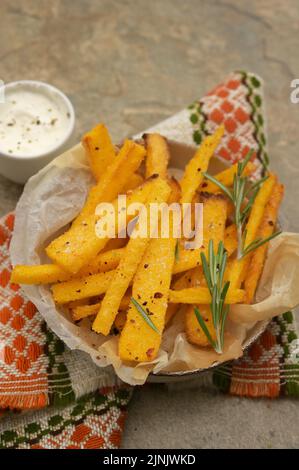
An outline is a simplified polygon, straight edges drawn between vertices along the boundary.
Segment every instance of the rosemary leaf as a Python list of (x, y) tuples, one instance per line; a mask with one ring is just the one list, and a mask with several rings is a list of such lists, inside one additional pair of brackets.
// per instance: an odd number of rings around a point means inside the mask
[(212, 347), (215, 348), (215, 343), (211, 336), (209, 331), (203, 318), (198, 308), (196, 307), (194, 307), (194, 312), (198, 321), (198, 322), (207, 338)]
[(211, 297), (210, 310), (211, 308), (212, 320), (215, 331), (216, 341), (212, 340), (211, 336), (198, 308), (195, 307), (194, 310), (197, 320), (208, 340), (217, 353), (221, 354), (223, 350), (223, 344), (225, 324), (228, 311), (228, 306), (225, 306), (225, 300), (230, 283), (226, 282), (223, 286), (227, 258), (227, 254), (224, 248), (223, 242), (219, 243), (217, 252), (215, 254), (213, 240), (210, 240), (208, 248), (208, 260), (204, 253), (201, 253), (201, 256), (203, 271)]
[(232, 201), (232, 195), (229, 189), (219, 181), (215, 178), (209, 174), (205, 172), (203, 172), (203, 176), (219, 187)]
[(132, 297), (131, 296), (131, 301), (132, 303), (135, 307), (142, 317), (146, 322), (153, 330), (159, 334), (160, 334), (159, 330), (157, 328), (149, 317), (147, 313), (139, 303)]
[(242, 257), (243, 257), (255, 250), (264, 244), (268, 242), (282, 233), (281, 231), (278, 231), (263, 239), (259, 238), (255, 240), (251, 243), (244, 249), (243, 248)]

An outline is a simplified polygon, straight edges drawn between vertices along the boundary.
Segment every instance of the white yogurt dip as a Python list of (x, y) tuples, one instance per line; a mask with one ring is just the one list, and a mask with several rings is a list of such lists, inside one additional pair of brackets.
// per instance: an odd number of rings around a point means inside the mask
[(5, 89), (5, 96), (4, 103), (0, 103), (0, 152), (13, 156), (24, 157), (38, 156), (50, 152), (65, 140), (72, 130), (73, 124), (72, 108), (65, 96), (55, 88), (45, 84), (37, 82), (24, 81), (9, 85)]

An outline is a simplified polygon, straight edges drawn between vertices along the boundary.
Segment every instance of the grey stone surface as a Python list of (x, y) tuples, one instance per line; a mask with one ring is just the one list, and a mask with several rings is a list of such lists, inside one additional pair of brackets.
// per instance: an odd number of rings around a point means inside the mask
[[(299, 7), (298, 0), (191, 0), (55, 0), (0, 0), (0, 78), (6, 82), (19, 79), (40, 79), (54, 84), (67, 93), (75, 105), (77, 120), (75, 140), (96, 121), (105, 121), (116, 140), (141, 130), (168, 116), (188, 104), (215, 85), (229, 72), (236, 69), (246, 69), (259, 73), (266, 81), (266, 98), (271, 159), (273, 168), (287, 186), (284, 208), (286, 228), (299, 231), (298, 179), (299, 175), (298, 143), (299, 106), (290, 103), (290, 82), (299, 72), (298, 43)], [(135, 392), (123, 441), (123, 447), (299, 447), (298, 404), (293, 400), (259, 401), (242, 400), (198, 390), (173, 391), (169, 392), (158, 386), (150, 386)], [(23, 189), (0, 176), (0, 215), (12, 209)]]

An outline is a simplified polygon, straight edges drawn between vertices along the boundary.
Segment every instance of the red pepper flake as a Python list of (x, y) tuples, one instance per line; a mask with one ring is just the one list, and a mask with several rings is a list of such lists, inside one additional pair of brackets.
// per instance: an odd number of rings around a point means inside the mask
[(159, 299), (163, 297), (163, 294), (161, 292), (157, 292), (154, 294), (154, 297), (155, 299)]
[(146, 352), (147, 357), (150, 358), (152, 357), (150, 356), (152, 356), (154, 352), (154, 348), (149, 348)]

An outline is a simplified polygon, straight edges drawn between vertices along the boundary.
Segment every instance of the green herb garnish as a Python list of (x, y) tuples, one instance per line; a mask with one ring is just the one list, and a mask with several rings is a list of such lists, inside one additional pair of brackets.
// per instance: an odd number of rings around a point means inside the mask
[(225, 304), (226, 295), (230, 284), (229, 281), (224, 283), (224, 276), (227, 259), (227, 253), (224, 248), (223, 242), (219, 243), (217, 254), (214, 251), (213, 241), (210, 239), (208, 250), (208, 261), (204, 253), (201, 253), (201, 256), (203, 271), (212, 300), (210, 306), (212, 314), (212, 319), (217, 339), (213, 340), (210, 334), (198, 307), (194, 307), (194, 312), (199, 324), (211, 345), (217, 353), (221, 354), (223, 352), (224, 338), (224, 331), (227, 315), (229, 310), (229, 306)]
[(142, 317), (146, 322), (153, 330), (159, 334), (160, 334), (159, 330), (157, 328), (149, 317), (149, 316), (145, 310), (138, 302), (138, 301), (131, 297), (131, 301), (132, 303), (135, 307)]
[(243, 231), (244, 224), (246, 221), (251, 210), (257, 194), (261, 186), (268, 177), (269, 176), (265, 176), (253, 184), (250, 184), (250, 181), (248, 177), (243, 175), (244, 170), (251, 158), (254, 151), (251, 149), (243, 160), (238, 162), (237, 167), (237, 171), (234, 177), (233, 185), (232, 189), (229, 189), (215, 178), (207, 173), (203, 173), (205, 177), (220, 188), (228, 197), (232, 202), (234, 206), (234, 219), (237, 229), (238, 246), (237, 251), (237, 259), (241, 259), (250, 252), (267, 242), (281, 233), (282, 232), (276, 232), (269, 237), (262, 239), (260, 238), (255, 240), (246, 247), (244, 245), (245, 237)]

